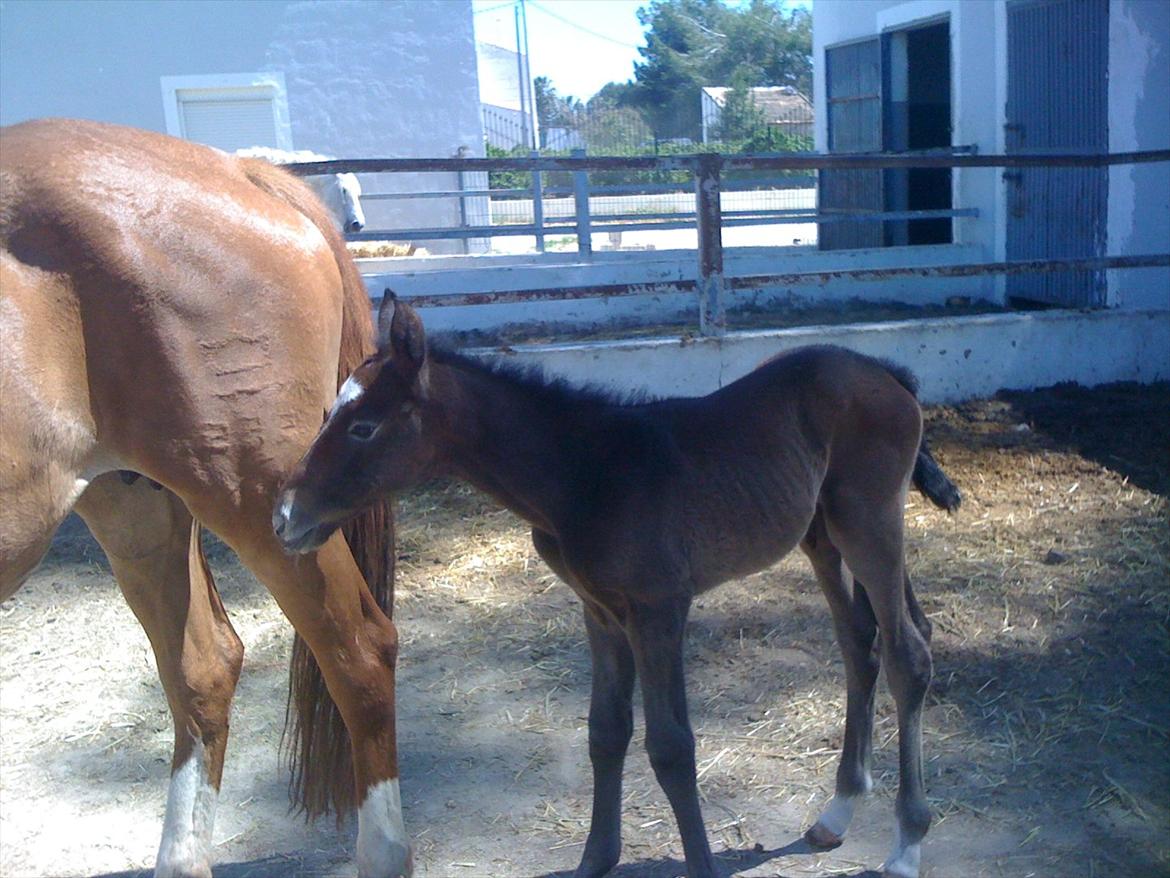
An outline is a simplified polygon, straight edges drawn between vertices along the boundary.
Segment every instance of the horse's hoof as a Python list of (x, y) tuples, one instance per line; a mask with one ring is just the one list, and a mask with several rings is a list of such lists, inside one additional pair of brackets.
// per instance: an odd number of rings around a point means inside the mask
[(804, 835), (805, 841), (816, 849), (824, 851), (835, 849), (843, 843), (843, 837), (829, 830), (819, 822), (811, 827)]

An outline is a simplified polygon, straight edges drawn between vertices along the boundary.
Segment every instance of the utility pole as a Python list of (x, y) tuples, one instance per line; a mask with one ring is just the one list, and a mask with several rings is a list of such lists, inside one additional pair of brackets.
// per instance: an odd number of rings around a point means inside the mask
[(519, 0), (519, 6), (520, 18), (523, 35), (523, 63), (524, 73), (523, 88), (528, 96), (528, 102), (531, 109), (531, 141), (528, 145), (533, 149), (537, 149), (537, 128), (538, 124), (534, 93), (532, 87), (532, 78), (530, 64), (529, 44), (525, 0)]
[(521, 17), (523, 5), (522, 0), (514, 8), (514, 13), (517, 53), (518, 79), (518, 92), (523, 144), (531, 149), (532, 141), (530, 131), (529, 116), (526, 110), (528, 92), (524, 48), (521, 38)]

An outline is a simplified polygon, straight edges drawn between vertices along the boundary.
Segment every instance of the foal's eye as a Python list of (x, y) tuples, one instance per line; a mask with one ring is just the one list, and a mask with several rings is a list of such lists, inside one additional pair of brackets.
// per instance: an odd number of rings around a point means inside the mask
[(367, 421), (359, 421), (352, 423), (348, 430), (348, 434), (352, 437), (362, 441), (370, 440), (377, 431), (379, 424)]

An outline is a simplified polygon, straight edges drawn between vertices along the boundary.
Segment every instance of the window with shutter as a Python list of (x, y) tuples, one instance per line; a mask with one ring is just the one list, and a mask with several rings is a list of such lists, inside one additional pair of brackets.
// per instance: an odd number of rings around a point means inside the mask
[(164, 77), (162, 83), (168, 133), (227, 151), (256, 146), (284, 149), (292, 149), (283, 79), (279, 74), (234, 74), (236, 75)]

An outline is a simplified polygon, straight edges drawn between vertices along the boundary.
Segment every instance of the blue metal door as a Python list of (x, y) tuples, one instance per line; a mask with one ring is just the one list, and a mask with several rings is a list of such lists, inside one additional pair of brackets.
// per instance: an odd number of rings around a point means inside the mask
[[(1007, 6), (1008, 92), (1006, 112), (1006, 151), (1017, 154), (1060, 152), (1089, 153), (1108, 151), (1107, 104), (1108, 0), (1011, 0)], [(1004, 171), (1007, 205), (1006, 249), (1008, 260), (1104, 256), (1107, 185), (1107, 168), (1025, 168)], [(1105, 273), (1097, 271), (1015, 275), (1008, 278), (1008, 296), (1028, 301), (1074, 307), (1097, 307), (1105, 305)]]
[[(831, 153), (879, 152), (883, 149), (881, 39), (874, 39), (827, 49), (825, 53), (828, 108), (828, 146)], [(880, 169), (820, 170), (818, 186), (819, 212), (824, 214), (868, 212), (879, 213), (884, 210), (883, 174)], [(843, 221), (819, 223), (818, 235), (819, 249), (826, 250), (883, 246), (883, 224), (879, 221)]]

